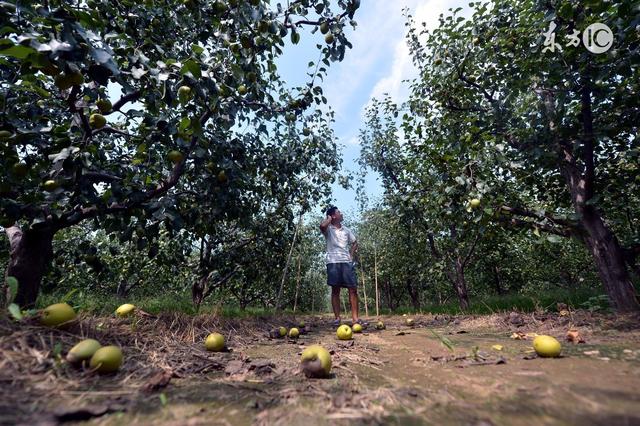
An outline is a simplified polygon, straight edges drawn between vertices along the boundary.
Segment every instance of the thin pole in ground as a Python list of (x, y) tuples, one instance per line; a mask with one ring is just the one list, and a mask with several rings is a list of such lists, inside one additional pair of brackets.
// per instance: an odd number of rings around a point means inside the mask
[(375, 286), (376, 308), (376, 316), (379, 320), (379, 297), (377, 269), (377, 247), (374, 243), (374, 274)]
[(294, 314), (296, 312), (298, 295), (299, 293), (300, 282), (301, 262), (301, 255), (299, 252), (298, 259), (297, 280), (294, 301), (294, 305), (293, 310)]
[(366, 288), (364, 270), (362, 264), (360, 265), (362, 280), (362, 284), (364, 299), (365, 312), (365, 316), (368, 317), (368, 306)]
[(275, 310), (278, 311), (280, 310), (282, 294), (290, 262), (295, 245), (299, 229), (302, 225), (303, 221), (303, 216), (302, 211), (299, 216), (299, 220), (295, 230), (291, 246), (285, 265), (282, 276), (281, 284), (279, 289), (277, 298), (276, 303)]

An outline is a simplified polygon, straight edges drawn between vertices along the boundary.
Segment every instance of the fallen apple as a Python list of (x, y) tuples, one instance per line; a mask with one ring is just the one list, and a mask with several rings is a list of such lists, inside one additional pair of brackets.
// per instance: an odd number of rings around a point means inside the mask
[(97, 340), (93, 339), (85, 339), (74, 346), (70, 349), (66, 357), (67, 361), (72, 364), (77, 364), (85, 360), (91, 359), (97, 350), (101, 348), (101, 344)]
[(64, 324), (75, 319), (76, 318), (76, 314), (72, 307), (66, 303), (59, 303), (57, 304), (53, 304), (42, 310), (40, 320), (42, 324), (47, 326), (56, 327)]
[(539, 335), (533, 339), (533, 347), (537, 354), (541, 357), (558, 357), (560, 354), (562, 349), (559, 341), (553, 337), (545, 335)]
[(344, 324), (340, 326), (339, 326), (336, 332), (338, 339), (343, 340), (348, 340), (352, 339), (352, 329), (348, 325)]
[(100, 373), (109, 373), (117, 371), (123, 362), (123, 355), (121, 349), (116, 346), (108, 346), (98, 349), (91, 358), (90, 367)]
[(207, 336), (205, 342), (205, 346), (208, 351), (215, 352), (219, 352), (223, 350), (225, 346), (225, 340), (223, 335), (219, 333), (212, 333)]
[(313, 345), (302, 351), (301, 362), (302, 370), (307, 377), (327, 377), (330, 373), (332, 364), (330, 352), (321, 346), (317, 345)]

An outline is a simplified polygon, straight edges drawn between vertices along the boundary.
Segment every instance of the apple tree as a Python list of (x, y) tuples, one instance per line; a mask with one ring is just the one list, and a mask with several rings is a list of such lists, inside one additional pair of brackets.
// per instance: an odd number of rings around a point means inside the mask
[[(10, 258), (6, 273), (20, 281), (16, 302), (27, 307), (35, 302), (43, 275), (52, 258), (52, 239), (61, 230), (87, 221), (109, 233), (117, 233), (123, 242), (133, 239), (151, 245), (162, 227), (170, 233), (188, 228), (199, 239), (209, 234), (211, 224), (225, 220), (242, 221), (262, 203), (274, 206), (270, 213), (295, 198), (303, 204), (317, 201), (331, 180), (338, 162), (329, 124), (332, 118), (312, 107), (326, 102), (319, 84), (331, 61), (341, 60), (350, 45), (345, 34), (359, 5), (359, 0), (297, 0), (281, 5), (259, 0), (172, 0), (122, 1), (92, 0), (71, 2), (53, 0), (40, 3), (22, 2), (1, 4), (0, 79), (0, 148), (3, 166), (0, 170), (0, 214), (10, 245)], [(288, 43), (297, 44), (304, 29), (313, 29), (311, 37), (318, 37), (319, 62), (311, 64), (308, 84), (289, 89), (277, 73), (277, 60)], [(292, 169), (296, 156), (303, 156), (305, 163)]]
[[(640, 183), (637, 161), (639, 150), (638, 128), (640, 110), (638, 100), (639, 25), (635, 2), (622, 0), (607, 2), (533, 1), (514, 2), (494, 0), (490, 2), (471, 2), (473, 16), (469, 19), (457, 15), (460, 9), (440, 18), (439, 26), (432, 33), (410, 21), (409, 48), (420, 75), (413, 83), (403, 126), (418, 136), (427, 129), (436, 129), (420, 139), (425, 146), (445, 146), (447, 159), (475, 164), (474, 179), (468, 183), (483, 207), (477, 214), (502, 225), (547, 233), (551, 240), (570, 237), (581, 241), (589, 251), (613, 307), (620, 311), (634, 311), (639, 307), (630, 272), (637, 269), (638, 243), (637, 222), (629, 213), (629, 204), (637, 203)], [(613, 35), (613, 44), (608, 52), (595, 54), (586, 49), (579, 37), (577, 46), (569, 44), (571, 35), (582, 34), (593, 23), (607, 24)], [(423, 173), (437, 161), (427, 149), (408, 174)], [(558, 47), (549, 51), (548, 29), (554, 29)], [(469, 146), (471, 157), (462, 157), (461, 145)], [(443, 145), (444, 135), (456, 133)]]

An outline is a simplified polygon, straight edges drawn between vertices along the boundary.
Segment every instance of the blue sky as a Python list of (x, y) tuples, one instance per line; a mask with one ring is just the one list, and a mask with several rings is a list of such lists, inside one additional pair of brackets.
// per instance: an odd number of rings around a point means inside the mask
[[(360, 149), (357, 138), (365, 108), (371, 99), (389, 93), (397, 102), (407, 98), (407, 86), (402, 80), (414, 77), (415, 73), (405, 40), (407, 29), (403, 9), (407, 8), (417, 22), (425, 22), (430, 30), (437, 27), (439, 13), (449, 14), (448, 8), (464, 7), (463, 15), (469, 13), (468, 0), (362, 0), (360, 8), (356, 14), (357, 27), (355, 31), (349, 26), (348, 37), (354, 48), (348, 51), (343, 62), (332, 64), (323, 84), (323, 88), (329, 104), (336, 114), (334, 130), (343, 148), (343, 169), (354, 172), (358, 170), (357, 160)], [(302, 33), (300, 45), (288, 45), (279, 63), (280, 74), (291, 86), (305, 83), (308, 61), (316, 61), (318, 54), (314, 44), (324, 43), (321, 33), (311, 34), (307, 31)], [(333, 191), (334, 201), (346, 215), (356, 213), (358, 208), (355, 198), (355, 189), (345, 190), (334, 184)], [(365, 187), (370, 199), (381, 195), (382, 189), (375, 176), (370, 172)], [(320, 214), (320, 207), (313, 214)]]

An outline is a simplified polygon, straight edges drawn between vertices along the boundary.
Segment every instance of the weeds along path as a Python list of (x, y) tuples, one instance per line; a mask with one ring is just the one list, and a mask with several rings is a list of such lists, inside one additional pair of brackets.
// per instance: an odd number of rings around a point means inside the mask
[[(67, 330), (54, 330), (34, 325), (4, 322), (0, 324), (0, 424), (57, 424), (74, 421), (108, 425), (131, 424), (390, 424), (487, 424), (499, 425), (552, 424), (640, 424), (640, 335), (637, 318), (594, 315), (588, 312), (572, 312), (569, 318), (551, 314), (508, 314), (477, 317), (415, 316), (415, 326), (406, 326), (404, 317), (383, 317), (388, 329), (379, 331), (370, 327), (350, 341), (338, 341), (327, 317), (304, 317), (309, 331), (296, 340), (270, 338), (268, 331), (281, 325), (289, 327), (298, 323), (291, 317), (232, 320), (176, 315), (122, 319), (83, 316)], [(126, 362), (116, 375), (100, 376), (68, 366), (61, 358), (76, 341), (88, 336), (123, 348)], [(332, 351), (333, 369), (329, 379), (307, 379), (299, 370), (300, 353), (306, 346), (318, 343)], [(563, 356), (551, 360), (535, 357), (525, 333), (551, 334), (563, 340)], [(207, 353), (202, 343), (206, 334), (216, 330), (225, 333), (231, 352)], [(580, 345), (564, 342), (565, 333), (570, 327), (579, 331), (586, 342)]]

